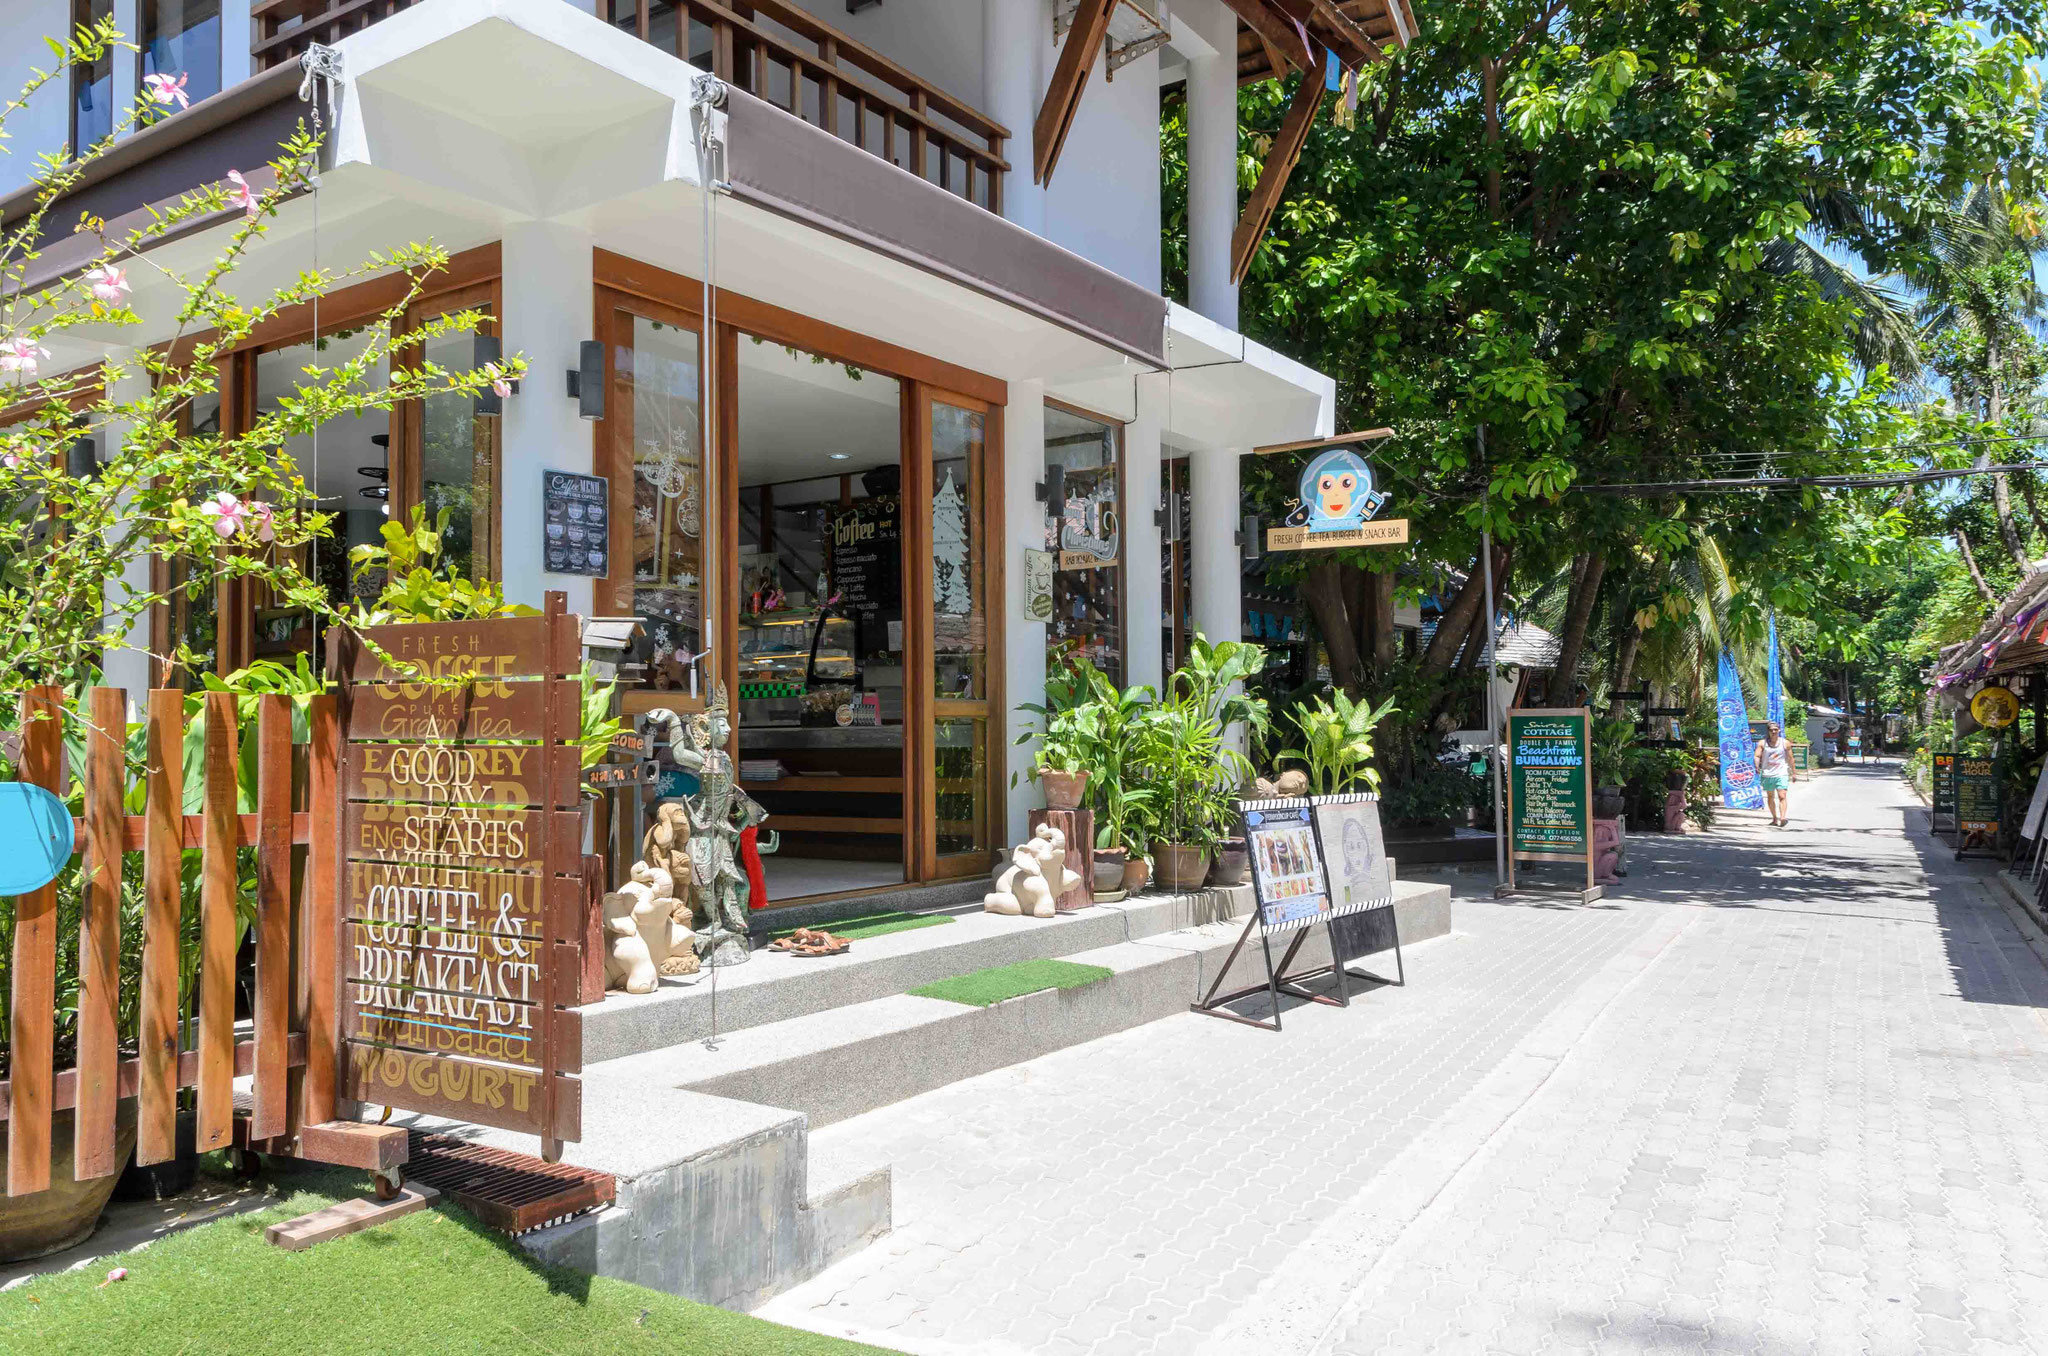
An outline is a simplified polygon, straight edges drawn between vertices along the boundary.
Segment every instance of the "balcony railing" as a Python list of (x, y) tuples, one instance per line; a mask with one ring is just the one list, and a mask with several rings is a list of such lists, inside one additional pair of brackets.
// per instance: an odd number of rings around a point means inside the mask
[[(602, 0), (601, 8), (616, 26), (958, 196), (1000, 214), (1008, 129), (785, 0)], [(312, 42), (330, 44), (410, 5), (414, 0), (259, 0), (252, 6), (254, 66), (260, 70), (293, 60)]]

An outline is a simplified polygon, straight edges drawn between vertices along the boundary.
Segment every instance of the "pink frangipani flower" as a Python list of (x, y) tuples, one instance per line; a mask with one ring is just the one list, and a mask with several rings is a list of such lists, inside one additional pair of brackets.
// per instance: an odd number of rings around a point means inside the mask
[(174, 77), (160, 73), (143, 77), (143, 82), (151, 99), (158, 104), (167, 106), (174, 102), (182, 109), (190, 107), (190, 99), (186, 92), (188, 76), (185, 72)]
[(131, 289), (124, 270), (108, 264), (95, 268), (84, 276), (94, 299), (108, 303), (118, 303)]
[(232, 537), (244, 525), (248, 510), (236, 496), (229, 492), (223, 491), (202, 504), (199, 511), (204, 515), (214, 519), (213, 530), (222, 538)]
[(242, 207), (249, 219), (254, 219), (259, 213), (260, 205), (257, 197), (244, 177), (239, 171), (230, 169), (226, 177), (234, 186), (229, 195), (230, 204)]
[(41, 347), (29, 338), (16, 338), (0, 343), (0, 372), (17, 372), (25, 376), (34, 376), (38, 370), (39, 359), (45, 359), (51, 356), (48, 350)]

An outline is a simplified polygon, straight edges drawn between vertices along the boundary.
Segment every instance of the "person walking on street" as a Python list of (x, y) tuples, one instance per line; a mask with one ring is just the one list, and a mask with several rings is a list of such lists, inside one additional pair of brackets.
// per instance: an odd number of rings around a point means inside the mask
[(1774, 827), (1787, 827), (1789, 823), (1789, 787), (1791, 767), (1790, 748), (1777, 722), (1767, 722), (1764, 739), (1755, 746), (1755, 759), (1760, 785), (1764, 791)]

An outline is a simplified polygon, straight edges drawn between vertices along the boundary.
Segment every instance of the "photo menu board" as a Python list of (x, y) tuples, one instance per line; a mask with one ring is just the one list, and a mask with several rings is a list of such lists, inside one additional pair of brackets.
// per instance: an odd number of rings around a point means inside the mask
[(1260, 924), (1267, 932), (1297, 928), (1325, 919), (1331, 911), (1331, 897), (1310, 803), (1301, 799), (1243, 803), (1243, 814)]

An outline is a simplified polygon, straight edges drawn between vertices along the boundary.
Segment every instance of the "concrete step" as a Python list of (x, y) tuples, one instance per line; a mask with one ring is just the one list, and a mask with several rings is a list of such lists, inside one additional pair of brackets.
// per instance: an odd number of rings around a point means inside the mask
[[(722, 1035), (905, 992), (938, 980), (1024, 960), (1059, 957), (1153, 936), (1244, 912), (1252, 904), (1248, 886), (1185, 893), (1144, 895), (1047, 919), (1007, 917), (985, 913), (977, 903), (937, 909), (954, 920), (945, 924), (855, 940), (849, 953), (829, 958), (804, 958), (758, 949), (746, 964), (719, 969), (715, 975), (716, 1030)], [(661, 989), (647, 995), (608, 994), (604, 1001), (581, 1009), (585, 1066), (703, 1040), (713, 1033), (714, 975), (706, 971), (686, 979), (664, 979)], [(868, 900), (862, 913), (884, 912), (896, 905)]]
[[(586, 1081), (672, 1088), (802, 1113), (812, 1128), (828, 1125), (953, 1082), (1188, 1010), (1216, 981), (1243, 924), (1224, 920), (1064, 954), (1067, 960), (1107, 967), (1112, 977), (1079, 988), (1036, 992), (984, 1008), (900, 993), (726, 1033), (712, 1050), (694, 1042), (586, 1066)], [(1396, 911), (1403, 946), (1450, 932), (1450, 891), (1445, 885), (1396, 882)], [(1238, 953), (1223, 986), (1227, 989), (1264, 982), (1263, 957), (1255, 946)], [(1329, 961), (1324, 934), (1315, 929), (1305, 941), (1295, 968), (1311, 969)], [(1373, 967), (1391, 974), (1391, 957)]]

